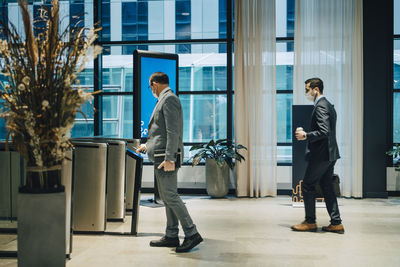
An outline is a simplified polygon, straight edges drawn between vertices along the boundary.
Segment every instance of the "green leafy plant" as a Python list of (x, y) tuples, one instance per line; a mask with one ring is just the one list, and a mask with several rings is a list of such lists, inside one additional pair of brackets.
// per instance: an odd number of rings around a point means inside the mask
[(400, 171), (400, 145), (398, 144), (397, 144), (394, 149), (387, 151), (386, 154), (393, 157), (395, 170), (398, 171)]
[(239, 144), (235, 145), (231, 140), (227, 139), (221, 139), (216, 141), (212, 140), (205, 144), (201, 144), (195, 145), (191, 147), (190, 151), (196, 151), (196, 154), (191, 157), (192, 162), (192, 166), (199, 164), (201, 160), (212, 159), (216, 160), (218, 166), (222, 167), (225, 161), (232, 170), (235, 163), (232, 159), (237, 160), (240, 162), (246, 159), (238, 151), (242, 149), (248, 150), (245, 146)]

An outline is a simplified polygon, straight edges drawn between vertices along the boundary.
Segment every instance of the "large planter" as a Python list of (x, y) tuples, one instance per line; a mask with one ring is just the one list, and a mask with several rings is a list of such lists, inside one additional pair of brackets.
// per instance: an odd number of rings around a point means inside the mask
[(224, 161), (224, 165), (222, 167), (218, 166), (217, 162), (213, 159), (206, 159), (206, 188), (208, 195), (214, 198), (221, 198), (226, 196), (229, 190), (229, 167)]
[(400, 171), (396, 170), (396, 168), (394, 167), (387, 167), (387, 191), (400, 191)]
[(58, 165), (51, 167), (47, 168), (41, 167), (26, 167), (26, 185), (21, 188), (19, 192), (28, 193), (49, 193), (64, 192), (64, 187), (61, 182), (61, 175), (62, 165)]
[(66, 222), (65, 217), (66, 197), (64, 191), (59, 193), (37, 194), (19, 193), (18, 198), (18, 267), (49, 266), (56, 267), (61, 266), (65, 266), (66, 256)]
[(26, 185), (20, 188), (18, 196), (18, 264), (19, 267), (44, 266), (65, 266), (66, 256), (66, 235), (67, 231), (66, 226), (66, 194), (64, 191), (64, 187), (61, 183), (61, 165), (50, 168), (27, 167), (26, 172)]

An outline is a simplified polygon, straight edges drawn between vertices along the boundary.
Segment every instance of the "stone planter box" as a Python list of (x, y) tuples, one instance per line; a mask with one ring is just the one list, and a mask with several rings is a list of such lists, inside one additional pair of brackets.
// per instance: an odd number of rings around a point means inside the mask
[(66, 258), (66, 195), (64, 191), (60, 193), (36, 194), (18, 193), (18, 267), (45, 266), (53, 266), (51, 267), (65, 266)]

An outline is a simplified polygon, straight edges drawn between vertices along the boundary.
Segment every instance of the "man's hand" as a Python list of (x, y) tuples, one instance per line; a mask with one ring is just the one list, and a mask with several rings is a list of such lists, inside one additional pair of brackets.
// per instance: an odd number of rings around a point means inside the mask
[(158, 169), (160, 169), (164, 167), (164, 171), (167, 172), (176, 170), (175, 169), (175, 163), (174, 161), (170, 161), (164, 160), (158, 167)]
[(146, 153), (147, 151), (147, 149), (146, 144), (141, 144), (139, 148), (137, 148), (136, 153)]
[(298, 131), (297, 130), (295, 134), (297, 139), (297, 140), (302, 141), (302, 140), (306, 140), (307, 139), (306, 132), (302, 130)]

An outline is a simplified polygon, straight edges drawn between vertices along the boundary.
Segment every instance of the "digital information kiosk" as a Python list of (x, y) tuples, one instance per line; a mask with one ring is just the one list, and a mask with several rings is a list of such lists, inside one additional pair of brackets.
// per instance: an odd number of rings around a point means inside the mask
[[(135, 139), (140, 139), (145, 143), (148, 135), (148, 125), (154, 108), (158, 100), (153, 96), (151, 88), (149, 88), (149, 77), (155, 72), (163, 72), (167, 74), (169, 78), (169, 85), (175, 94), (179, 94), (178, 76), (179, 72), (179, 64), (178, 55), (176, 54), (163, 53), (140, 50), (135, 50), (133, 59), (134, 61), (134, 109), (133, 134)], [(158, 204), (162, 204), (158, 191), (155, 176), (154, 178), (154, 202)]]
[(163, 72), (167, 74), (169, 78), (170, 87), (176, 95), (178, 92), (178, 74), (179, 68), (178, 55), (174, 54), (162, 53), (139, 50), (135, 50), (134, 55), (134, 121), (133, 125), (134, 127), (133, 131), (135, 139), (146, 139), (148, 135), (148, 124), (157, 101), (157, 99), (153, 96), (152, 91), (149, 87), (149, 79), (152, 73), (157, 72)]

